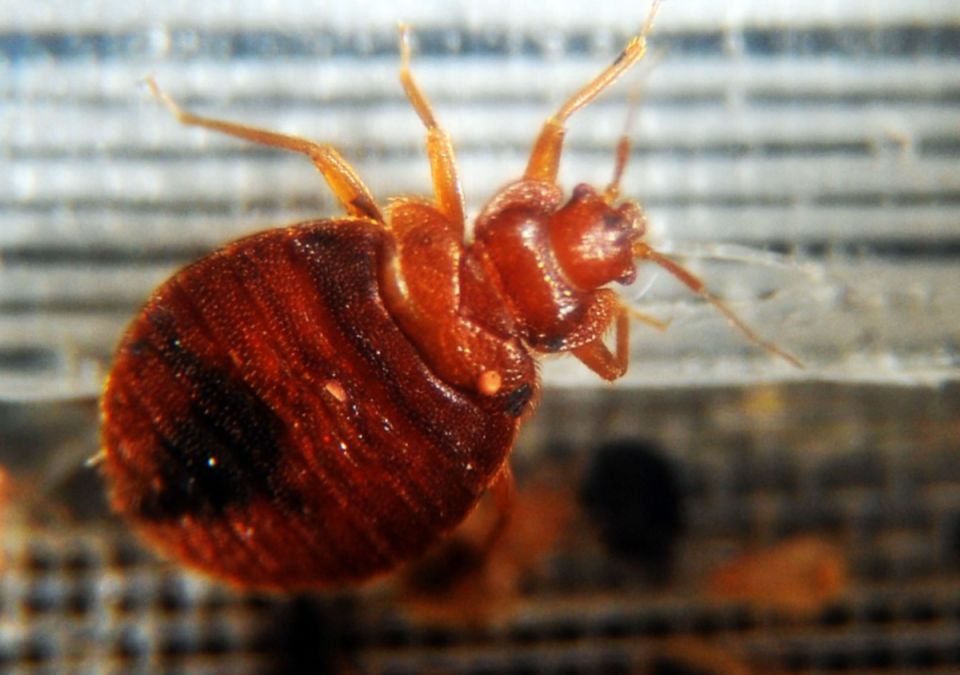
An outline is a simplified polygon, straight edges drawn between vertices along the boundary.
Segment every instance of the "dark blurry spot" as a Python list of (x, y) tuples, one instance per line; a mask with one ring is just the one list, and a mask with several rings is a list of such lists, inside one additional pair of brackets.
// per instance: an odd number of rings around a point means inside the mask
[(217, 656), (228, 654), (232, 651), (240, 648), (240, 646), (235, 644), (231, 637), (230, 633), (222, 625), (212, 627), (206, 635), (204, 636), (199, 648), (200, 653), (211, 656)]
[(455, 587), (469, 574), (481, 568), (486, 560), (484, 552), (467, 541), (454, 537), (418, 561), (409, 574), (408, 583), (412, 591), (420, 595), (438, 598), (442, 598), (452, 593)]
[(112, 558), (109, 563), (122, 570), (145, 565), (150, 561), (150, 557), (139, 544), (131, 540), (119, 540), (112, 550)]
[(581, 485), (581, 500), (585, 510), (598, 529), (600, 539), (611, 553), (642, 566), (657, 580), (663, 580), (669, 572), (676, 542), (684, 530), (683, 497), (679, 479), (674, 468), (660, 449), (647, 440), (617, 440), (599, 447)]
[(54, 572), (59, 566), (60, 562), (56, 555), (52, 550), (40, 545), (30, 546), (27, 552), (24, 561), (24, 566), (27, 570), (36, 574)]
[(864, 605), (862, 609), (863, 620), (869, 624), (886, 624), (894, 621), (894, 615), (891, 603), (881, 596), (877, 598), (869, 599)]
[(121, 632), (115, 645), (115, 652), (118, 657), (122, 659), (130, 659), (143, 658), (149, 655), (151, 647), (149, 638), (139, 627), (133, 626), (127, 626)]
[(923, 599), (915, 598), (905, 601), (900, 608), (899, 613), (900, 618), (911, 623), (934, 622), (938, 617), (938, 613), (936, 608), (937, 602), (935, 598), (929, 597)]
[(853, 620), (848, 608), (841, 606), (835, 606), (829, 608), (822, 613), (820, 617), (820, 621), (821, 625), (838, 627), (850, 624)]
[(671, 618), (659, 613), (652, 613), (641, 618), (636, 627), (636, 632), (642, 636), (659, 637), (669, 636), (676, 631)]
[(891, 668), (896, 662), (896, 655), (894, 646), (884, 641), (874, 641), (868, 645), (863, 656), (864, 666), (868, 668), (873, 668), (879, 670), (885, 670)]
[(7, 371), (25, 373), (54, 370), (59, 363), (59, 358), (56, 352), (50, 349), (30, 346), (13, 346), (0, 349), (0, 371)]
[(818, 656), (818, 665), (828, 671), (838, 671), (851, 670), (853, 666), (852, 655), (843, 649), (836, 649), (826, 651)]
[(555, 624), (546, 626), (544, 638), (548, 643), (552, 644), (558, 642), (573, 642), (583, 639), (586, 628), (582, 621), (570, 619), (566, 620), (559, 620)]
[(160, 641), (160, 656), (170, 658), (180, 658), (192, 656), (197, 652), (197, 640), (199, 635), (184, 626), (178, 626), (166, 632), (162, 637)]
[(50, 635), (46, 634), (35, 633), (27, 638), (21, 650), (21, 662), (28, 665), (38, 665), (48, 663), (54, 660), (57, 656), (58, 649), (56, 644)]
[(107, 496), (108, 492), (104, 484), (102, 473), (94, 468), (80, 465), (50, 485), (45, 495), (47, 500), (65, 508), (75, 520), (88, 522), (98, 520), (106, 516), (109, 512), (109, 508)]
[(177, 576), (167, 576), (162, 581), (159, 588), (158, 597), (158, 605), (164, 612), (173, 613), (186, 612), (192, 608), (192, 600), (185, 586), (184, 579)]
[(880, 489), (886, 484), (888, 473), (884, 465), (881, 453), (875, 450), (866, 450), (858, 452), (845, 453), (824, 461), (817, 471), (816, 480), (821, 489), (830, 489), (847, 488), (855, 486)]
[(785, 652), (780, 658), (782, 664), (789, 672), (805, 670), (809, 669), (810, 665), (810, 653), (802, 649), (794, 648)]
[(66, 602), (66, 606), (69, 612), (75, 615), (78, 619), (89, 614), (97, 604), (97, 593), (93, 584), (89, 583), (79, 583), (71, 591), (67, 597)]
[(943, 553), (944, 561), (954, 569), (960, 569), (960, 512), (953, 512), (947, 514), (944, 518), (944, 522), (940, 531), (940, 543)]
[(61, 600), (61, 595), (59, 589), (45, 577), (41, 577), (30, 584), (26, 591), (23, 602), (25, 607), (30, 614), (41, 614), (51, 612), (60, 608)]
[(83, 401), (70, 403), (55, 401), (18, 403), (0, 402), (0, 450), (2, 454), (3, 470), (9, 472), (12, 477), (36, 476), (45, 481), (49, 479), (53, 468), (64, 468), (72, 464), (80, 471), (84, 461), (96, 452), (99, 438), (98, 409), (95, 401)]
[(269, 631), (262, 636), (262, 642), (256, 649), (270, 654), (271, 665), (263, 671), (268, 675), (299, 675), (340, 672), (341, 665), (340, 648), (340, 624), (343, 614), (349, 614), (349, 607), (333, 607), (331, 602), (308, 596), (299, 596), (287, 602), (278, 604)]
[(651, 664), (649, 671), (652, 675), (717, 675), (717, 671), (702, 668), (689, 664), (685, 664), (674, 658), (661, 656), (655, 659)]
[(918, 645), (908, 648), (900, 655), (906, 665), (916, 667), (922, 670), (933, 669), (942, 663), (943, 659), (934, 645)]
[(64, 570), (69, 573), (83, 573), (95, 571), (100, 567), (100, 558), (97, 552), (91, 548), (82, 547), (71, 550), (66, 553), (62, 564)]

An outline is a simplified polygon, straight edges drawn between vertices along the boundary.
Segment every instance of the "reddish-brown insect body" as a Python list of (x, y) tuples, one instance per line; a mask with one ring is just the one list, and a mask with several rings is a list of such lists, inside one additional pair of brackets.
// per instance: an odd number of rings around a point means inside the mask
[[(192, 567), (248, 587), (290, 589), (363, 581), (416, 557), (464, 519), (488, 487), (505, 503), (512, 487), (507, 461), (522, 417), (530, 413), (540, 392), (534, 354), (569, 351), (606, 380), (617, 379), (627, 368), (628, 311), (606, 284), (633, 280), (637, 256), (670, 265), (640, 240), (645, 226), (640, 206), (630, 200), (616, 207), (617, 180), (604, 194), (580, 185), (565, 204), (556, 180), (566, 120), (642, 58), (654, 11), (644, 27), (617, 60), (548, 120), (535, 145), (524, 177), (501, 190), (477, 217), (472, 244), (466, 241), (463, 203), (452, 146), (412, 77), (404, 30), (401, 83), (427, 130), (427, 147), (434, 178), (434, 199), (396, 199), (384, 214), (353, 169), (328, 145), (185, 113), (149, 82), (181, 122), (309, 155), (347, 212), (344, 218), (314, 221), (241, 239), (184, 269), (158, 288), (121, 341), (103, 398), (105, 472), (112, 487), (112, 503), (160, 549)], [(617, 348), (611, 353), (602, 337), (615, 324)], [(681, 271), (681, 279), (709, 298), (696, 279)]]

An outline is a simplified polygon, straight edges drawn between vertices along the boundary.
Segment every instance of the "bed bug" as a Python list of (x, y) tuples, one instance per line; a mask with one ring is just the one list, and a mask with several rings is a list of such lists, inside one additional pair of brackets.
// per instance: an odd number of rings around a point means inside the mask
[[(477, 217), (470, 243), (466, 238), (464, 204), (452, 144), (411, 73), (408, 32), (401, 26), (401, 84), (426, 130), (426, 145), (433, 178), (434, 199), (400, 198), (383, 212), (357, 174), (333, 147), (278, 133), (190, 114), (148, 81), (180, 122), (307, 155), (325, 178), (347, 215), (270, 230), (236, 241), (179, 271), (152, 294), (121, 340), (102, 398), (104, 465), (113, 503), (156, 548), (189, 566), (245, 587), (283, 590), (340, 585), (368, 580), (420, 555), (463, 520), (489, 488), (505, 511), (513, 485), (507, 461), (522, 419), (533, 411), (541, 389), (534, 355), (569, 352), (607, 381), (627, 371), (630, 312), (607, 284), (634, 280), (636, 258), (654, 260), (723, 309), (697, 279), (643, 243), (644, 215), (636, 201), (616, 205), (619, 177), (604, 193), (580, 184), (566, 203), (556, 180), (567, 120), (643, 58), (657, 4), (621, 55), (548, 119), (535, 143), (524, 176), (496, 193)], [(613, 351), (603, 340), (610, 327), (616, 331)], [(617, 177), (628, 153), (620, 151)]]

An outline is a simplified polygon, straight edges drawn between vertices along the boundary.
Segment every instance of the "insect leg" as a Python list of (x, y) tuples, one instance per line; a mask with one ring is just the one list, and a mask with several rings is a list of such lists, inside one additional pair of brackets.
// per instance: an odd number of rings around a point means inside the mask
[(462, 238), (465, 229), (464, 198), (455, 156), (450, 136), (438, 123), (431, 105), (415, 80), (410, 69), (411, 51), (407, 26), (399, 24), (401, 59), (400, 79), (409, 101), (427, 129), (426, 145), (429, 158), (436, 202), (439, 209), (456, 229)]
[(643, 58), (646, 53), (646, 38), (653, 26), (654, 19), (660, 4), (660, 0), (654, 0), (642, 29), (630, 42), (615, 61), (566, 102), (555, 115), (551, 116), (544, 125), (532, 151), (525, 174), (526, 179), (555, 183), (558, 171), (567, 119), (576, 111), (586, 106)]
[(618, 379), (626, 373), (629, 362), (629, 323), (630, 315), (627, 309), (611, 291), (608, 309), (613, 311), (608, 323), (616, 323), (615, 352), (611, 352), (604, 342), (602, 335), (591, 341), (579, 347), (572, 349), (571, 353), (586, 366), (605, 380), (612, 381)]
[(317, 143), (301, 138), (227, 121), (207, 118), (182, 110), (172, 98), (160, 89), (152, 78), (147, 78), (146, 83), (154, 94), (163, 102), (180, 123), (191, 126), (197, 126), (265, 145), (280, 148), (307, 155), (323, 175), (337, 199), (351, 216), (371, 219), (383, 223), (384, 219), (369, 190), (346, 160), (331, 146)]
[(482, 545), (483, 552), (489, 552), (500, 540), (507, 528), (513, 516), (513, 511), (516, 504), (516, 487), (509, 461), (506, 461), (502, 466), (489, 488), (493, 497), (497, 514), (497, 518), (489, 533), (488, 532)]

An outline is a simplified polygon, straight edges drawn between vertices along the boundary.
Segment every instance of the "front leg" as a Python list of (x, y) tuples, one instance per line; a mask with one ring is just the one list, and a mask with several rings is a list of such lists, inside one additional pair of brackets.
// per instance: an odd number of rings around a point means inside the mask
[(410, 66), (410, 51), (408, 29), (402, 23), (400, 27), (401, 49), (401, 68), (400, 79), (408, 99), (427, 130), (427, 150), (431, 168), (432, 179), (437, 207), (463, 239), (465, 230), (465, 213), (463, 192), (459, 177), (459, 172), (451, 140), (447, 132), (441, 127), (429, 102), (414, 78)]
[[(571, 353), (591, 370), (607, 381), (613, 381), (623, 376), (627, 371), (629, 360), (629, 311), (611, 291), (600, 296), (599, 314), (606, 317), (606, 321), (593, 339), (578, 347), (572, 349)], [(615, 352), (611, 351), (604, 341), (602, 336), (613, 321), (616, 321)]]
[(525, 179), (555, 183), (557, 177), (566, 129), (565, 123), (572, 114), (588, 105), (645, 56), (646, 52), (646, 37), (652, 28), (655, 15), (659, 8), (660, 0), (654, 0), (649, 11), (646, 21), (641, 30), (630, 42), (613, 63), (605, 69), (565, 103), (556, 114), (547, 119), (536, 141), (524, 175)]

